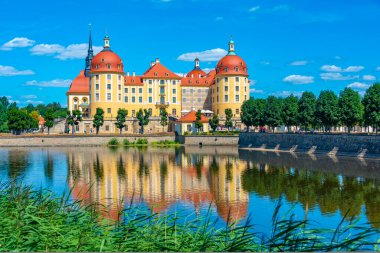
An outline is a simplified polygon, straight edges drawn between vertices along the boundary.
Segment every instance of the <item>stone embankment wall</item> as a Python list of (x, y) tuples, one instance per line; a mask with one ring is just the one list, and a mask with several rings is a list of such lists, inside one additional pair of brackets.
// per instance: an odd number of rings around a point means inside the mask
[(155, 142), (167, 140), (172, 141), (176, 140), (174, 134), (172, 135), (133, 135), (123, 136), (113, 135), (95, 136), (96, 135), (89, 136), (77, 135), (70, 136), (70, 135), (32, 136), (4, 136), (0, 137), (0, 147), (6, 147), (39, 146), (98, 146), (107, 145), (107, 144), (111, 138), (117, 138), (121, 144), (124, 139), (128, 139), (130, 142), (135, 141), (140, 138), (146, 138), (150, 142)]
[(179, 142), (185, 145), (192, 145), (211, 146), (237, 146), (239, 141), (239, 136), (178, 136), (177, 139)]
[(336, 155), (348, 153), (351, 154), (355, 153), (359, 156), (363, 157), (370, 154), (373, 155), (380, 155), (380, 136), (370, 135), (359, 135), (337, 134), (281, 134), (259, 133), (240, 133), (239, 146), (242, 147), (283, 150), (292, 151), (299, 151), (311, 153), (329, 153), (333, 155), (338, 154)]

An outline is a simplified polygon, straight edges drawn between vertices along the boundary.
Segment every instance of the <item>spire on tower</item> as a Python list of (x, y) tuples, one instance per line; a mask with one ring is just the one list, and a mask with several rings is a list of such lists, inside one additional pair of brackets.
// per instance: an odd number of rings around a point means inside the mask
[(233, 40), (232, 39), (232, 35), (230, 38), (229, 44), (229, 48), (228, 55), (235, 55), (235, 45)]
[(110, 39), (107, 33), (104, 38), (104, 49), (109, 49), (110, 47)]
[(89, 25), (89, 38), (88, 49), (88, 53), (86, 57), (85, 64), (85, 76), (88, 78), (91, 67), (91, 62), (93, 58), (92, 38), (92, 28), (90, 23)]
[(200, 69), (200, 62), (199, 58), (195, 58), (194, 63), (195, 61), (195, 65), (194, 69)]

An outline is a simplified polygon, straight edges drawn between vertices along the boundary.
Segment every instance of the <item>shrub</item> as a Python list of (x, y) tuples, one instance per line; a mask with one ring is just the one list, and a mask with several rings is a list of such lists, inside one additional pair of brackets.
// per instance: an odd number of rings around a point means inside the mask
[(139, 138), (138, 140), (137, 138), (136, 145), (147, 145), (148, 144), (148, 140), (145, 138)]
[(128, 139), (124, 139), (123, 142), (123, 146), (129, 146), (130, 145), (130, 141)]
[(117, 138), (112, 138), (108, 143), (109, 146), (118, 146), (120, 144)]

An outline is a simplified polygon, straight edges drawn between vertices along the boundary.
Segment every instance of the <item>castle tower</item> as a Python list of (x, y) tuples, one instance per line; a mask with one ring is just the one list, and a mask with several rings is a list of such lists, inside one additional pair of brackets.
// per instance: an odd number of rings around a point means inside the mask
[(249, 91), (248, 70), (245, 61), (235, 53), (235, 42), (231, 39), (228, 45), (229, 49), (228, 54), (219, 61), (216, 68), (216, 78), (215, 83), (212, 88), (212, 108), (215, 113), (225, 119), (225, 109), (232, 109), (233, 118), (237, 121), (240, 121), (240, 114), (241, 106), (245, 100), (249, 100)]
[(93, 53), (92, 42), (92, 38), (91, 29), (90, 27), (89, 36), (88, 53), (86, 57), (85, 64), (85, 76), (88, 77), (89, 77), (89, 73), (91, 69), (91, 62), (93, 58)]

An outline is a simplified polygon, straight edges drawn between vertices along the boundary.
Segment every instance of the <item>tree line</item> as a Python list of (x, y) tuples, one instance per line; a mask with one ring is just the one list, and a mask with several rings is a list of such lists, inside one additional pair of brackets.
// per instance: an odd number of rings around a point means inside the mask
[(276, 128), (285, 125), (290, 132), (292, 126), (297, 127), (304, 131), (314, 130), (331, 131), (333, 127), (345, 126), (350, 134), (354, 126), (372, 127), (377, 134), (380, 124), (380, 83), (376, 83), (367, 89), (362, 99), (359, 93), (351, 88), (346, 88), (340, 92), (338, 97), (333, 91), (327, 90), (321, 91), (317, 98), (312, 92), (303, 92), (300, 98), (291, 95), (285, 98), (270, 96), (265, 99), (251, 99), (244, 102), (241, 108), (241, 120), (247, 127), (248, 132), (250, 127), (254, 128), (267, 126), (274, 132)]

